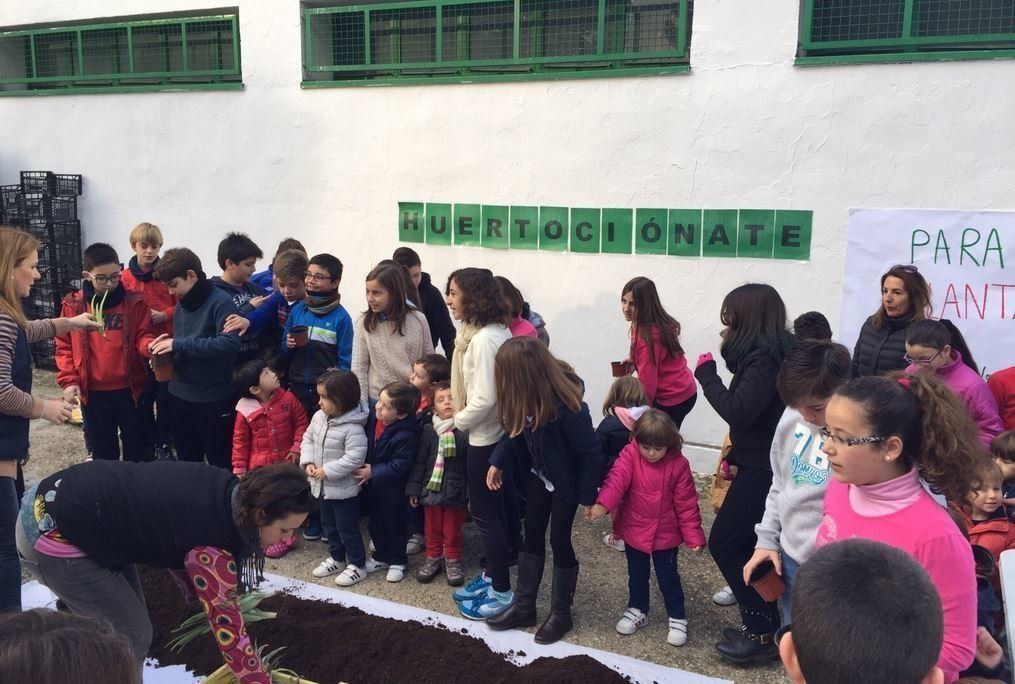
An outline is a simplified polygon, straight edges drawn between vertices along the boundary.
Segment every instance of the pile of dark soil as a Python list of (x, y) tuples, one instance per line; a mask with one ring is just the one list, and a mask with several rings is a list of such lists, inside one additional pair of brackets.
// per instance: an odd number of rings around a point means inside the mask
[[(358, 609), (281, 594), (262, 602), (261, 608), (279, 613), (277, 618), (252, 624), (248, 630), (257, 644), (267, 644), (269, 650), (285, 646), (280, 665), (320, 684), (330, 684), (340, 681), (355, 684), (397, 683), (438, 684), (502, 684), (543, 681), (559, 684), (619, 684), (627, 679), (593, 659), (583, 655), (564, 658), (541, 658), (521, 668), (509, 662), (478, 638), (418, 622), (406, 622), (373, 616)], [(165, 571), (141, 568), (141, 577), (153, 626), (153, 645), (150, 654), (162, 664), (183, 664), (200, 675), (208, 675), (224, 663), (212, 635), (191, 642), (180, 654), (169, 650), (166, 645), (173, 637), (172, 631), (201, 608), (195, 603), (187, 604), (171, 576)]]

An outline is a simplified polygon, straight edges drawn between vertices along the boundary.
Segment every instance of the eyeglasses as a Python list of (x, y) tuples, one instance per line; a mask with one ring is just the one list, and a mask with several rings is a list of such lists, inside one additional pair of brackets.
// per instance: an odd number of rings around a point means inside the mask
[(908, 355), (904, 355), (904, 360), (909, 364), (915, 365), (926, 366), (930, 365), (944, 350), (940, 350), (929, 358), (925, 359), (920, 359), (914, 358)]
[(328, 282), (334, 280), (334, 279), (327, 275), (318, 274), (310, 273), (309, 272), (304, 275), (305, 279), (314, 282)]
[(792, 627), (791, 623), (782, 626), (775, 632), (774, 637), (774, 642), (777, 647), (779, 646), (782, 638), (788, 633), (792, 631)]
[(117, 273), (112, 275), (100, 275), (90, 274), (95, 283), (100, 285), (113, 284), (117, 284), (121, 279), (121, 274)]
[(830, 442), (838, 446), (854, 446), (884, 442), (888, 438), (881, 436), (873, 436), (854, 438), (841, 437), (830, 433), (825, 427), (820, 430), (820, 434), (825, 443)]

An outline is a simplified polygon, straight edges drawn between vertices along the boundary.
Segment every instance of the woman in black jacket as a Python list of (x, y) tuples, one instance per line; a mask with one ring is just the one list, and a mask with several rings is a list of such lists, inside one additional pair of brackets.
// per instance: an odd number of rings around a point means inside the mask
[(518, 459), (515, 472), (522, 474), (527, 503), (524, 521), (524, 540), (518, 559), (518, 572), (514, 604), (505, 612), (486, 621), (492, 629), (503, 630), (537, 624), (536, 599), (544, 571), (546, 531), (549, 526), (554, 562), (550, 614), (535, 633), (535, 642), (545, 644), (557, 642), (572, 628), (571, 608), (579, 569), (572, 542), (572, 525), (579, 504), (588, 507), (595, 503), (602, 465), (600, 445), (593, 429), (589, 410), (582, 398), (584, 387), (569, 365), (555, 358), (538, 338), (518, 337), (506, 341), (497, 352), (495, 371), (499, 415), (506, 434), (490, 459), (492, 466), (487, 485), (492, 489), (501, 488), (500, 473), (510, 458)]
[(893, 371), (902, 370), (909, 364), (904, 360), (906, 332), (911, 322), (925, 318), (930, 309), (930, 287), (914, 265), (894, 265), (881, 278), (881, 306), (863, 324), (853, 352), (853, 377), (884, 374)]
[(770, 450), (776, 428), (785, 407), (778, 394), (776, 380), (783, 358), (794, 342), (786, 326), (786, 308), (777, 291), (767, 284), (746, 284), (731, 291), (722, 302), (721, 321), (725, 325), (720, 352), (733, 376), (728, 390), (718, 376), (716, 364), (709, 353), (699, 357), (695, 373), (707, 401), (728, 424), (733, 447), (727, 459), (738, 470), (711, 530), (708, 544), (712, 556), (738, 601), (742, 623), (740, 630), (726, 629), (716, 649), (723, 657), (741, 664), (775, 656), (774, 633), (781, 623), (775, 602), (766, 602), (743, 581), (743, 567), (752, 555), (756, 542), (755, 525), (761, 521), (772, 480)]

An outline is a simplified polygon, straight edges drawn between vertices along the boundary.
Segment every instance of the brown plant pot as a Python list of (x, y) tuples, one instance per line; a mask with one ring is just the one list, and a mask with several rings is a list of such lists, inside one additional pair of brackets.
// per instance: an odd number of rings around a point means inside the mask
[(308, 326), (293, 326), (290, 330), (289, 334), (293, 339), (295, 347), (300, 348), (306, 346), (309, 340), (308, 333)]
[(779, 599), (786, 589), (786, 585), (782, 578), (776, 571), (774, 565), (769, 560), (760, 565), (752, 572), (750, 584), (766, 602), (771, 602)]
[(173, 378), (174, 370), (172, 351), (151, 356), (151, 363), (157, 382), (167, 382)]

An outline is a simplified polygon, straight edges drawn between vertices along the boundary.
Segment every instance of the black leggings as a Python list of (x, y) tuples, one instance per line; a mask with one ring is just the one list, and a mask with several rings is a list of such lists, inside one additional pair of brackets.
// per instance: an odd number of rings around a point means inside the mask
[(531, 472), (526, 476), (525, 485), (527, 505), (524, 521), (524, 537), (522, 549), (525, 553), (541, 557), (545, 556), (545, 539), (547, 527), (550, 527), (550, 542), (553, 553), (555, 567), (564, 569), (577, 567), (578, 563), (572, 543), (572, 526), (578, 506), (577, 502), (567, 500), (558, 493), (548, 491), (542, 479)]
[(692, 409), (696, 402), (697, 395), (696, 393), (688, 399), (678, 404), (670, 406), (664, 406), (657, 403), (653, 407), (665, 412), (674, 422), (679, 430), (682, 426), (682, 422)]
[(494, 590), (504, 592), (510, 589), (508, 542), (502, 512), (502, 491), (489, 491), (485, 480), (490, 466), (489, 458), (497, 445), (484, 446), (468, 446), (467, 469), (469, 509), (480, 533), (487, 561), (486, 572), (491, 581)]

